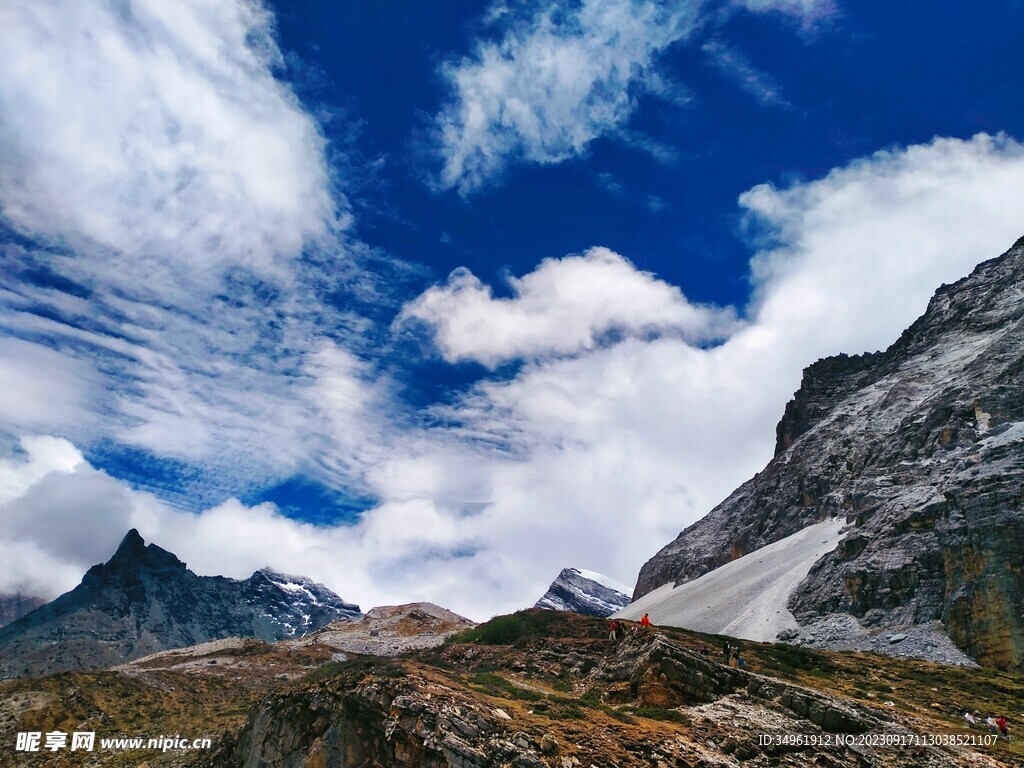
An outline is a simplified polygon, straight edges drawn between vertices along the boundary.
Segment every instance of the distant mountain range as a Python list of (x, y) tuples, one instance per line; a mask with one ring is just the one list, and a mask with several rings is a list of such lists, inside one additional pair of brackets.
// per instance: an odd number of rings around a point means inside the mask
[(631, 589), (599, 573), (577, 568), (567, 568), (562, 570), (546, 592), (537, 602), (534, 607), (562, 611), (569, 611), (593, 616), (606, 617), (620, 610), (629, 604)]
[(300, 636), (335, 621), (360, 617), (359, 607), (346, 602), (325, 587), (302, 577), (289, 576), (264, 568), (245, 580), (194, 575), (176, 556), (153, 544), (147, 545), (135, 529), (130, 530), (108, 562), (91, 567), (78, 587), (0, 629), (0, 676), (7, 677), (106, 667), (156, 652), (226, 637), (250, 637), (268, 641)]
[[(776, 456), (766, 467), (649, 560), (641, 570), (634, 599), (667, 585), (682, 585), (820, 521), (838, 517), (849, 524), (838, 543), (817, 560), (789, 596), (788, 606), (801, 626), (785, 637), (827, 647), (871, 647), (855, 644), (885, 630), (890, 644), (908, 628), (934, 627), (980, 663), (1024, 672), (1024, 304), (1024, 237), (1002, 256), (979, 265), (970, 276), (936, 291), (925, 313), (884, 352), (826, 358), (805, 369), (802, 384), (778, 425)], [(646, 605), (656, 622), (662, 607), (648, 601)]]

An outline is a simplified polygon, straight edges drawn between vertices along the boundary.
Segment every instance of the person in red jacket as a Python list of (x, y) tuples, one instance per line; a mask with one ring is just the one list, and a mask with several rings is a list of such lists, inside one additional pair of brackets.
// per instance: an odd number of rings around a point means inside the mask
[(651, 626), (651, 622), (647, 613), (645, 613), (641, 619), (640, 624), (644, 629), (649, 629)]
[(996, 720), (996, 724), (1002, 736), (1008, 740), (1009, 740), (1008, 729), (1008, 725), (1005, 717), (1001, 716)]
[(609, 639), (614, 641), (618, 640), (619, 625), (618, 621), (613, 619), (610, 623), (609, 630)]

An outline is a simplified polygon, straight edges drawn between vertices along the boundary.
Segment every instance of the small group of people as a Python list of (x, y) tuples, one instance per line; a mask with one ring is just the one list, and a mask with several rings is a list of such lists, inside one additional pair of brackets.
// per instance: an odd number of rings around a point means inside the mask
[[(609, 627), (609, 634), (608, 639), (616, 641), (624, 637), (627, 626), (622, 620), (616, 619), (611, 619)], [(645, 631), (649, 630), (652, 625), (648, 614), (645, 612), (639, 623), (640, 630), (636, 625), (632, 626), (632, 631), (635, 635), (641, 630)]]
[[(1008, 723), (1003, 715), (997, 718), (993, 715), (989, 715), (984, 722), (991, 732), (998, 733), (1004, 738), (1009, 741)], [(977, 720), (971, 711), (964, 712), (964, 718), (970, 728), (979, 728)]]
[(723, 651), (723, 663), (733, 668), (744, 668), (744, 661), (741, 655), (739, 646), (733, 646), (727, 641), (723, 643), (722, 653)]

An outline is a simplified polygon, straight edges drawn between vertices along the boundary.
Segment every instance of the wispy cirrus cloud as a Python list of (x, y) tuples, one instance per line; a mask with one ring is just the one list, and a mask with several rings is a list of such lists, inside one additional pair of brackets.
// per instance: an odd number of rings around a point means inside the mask
[(317, 472), (321, 454), (341, 463), (342, 443), (328, 440), (321, 429), (321, 379), (350, 375), (352, 384), (372, 387), (375, 375), (367, 364), (324, 367), (325, 350), (339, 348), (354, 356), (373, 345), (372, 323), (361, 310), (383, 301), (382, 277), (364, 266), (376, 256), (348, 234), (350, 216), (336, 168), (319, 125), (280, 76), (284, 61), (275, 43), (271, 11), (255, 0), (209, 3), (187, 0), (172, 7), (154, 0), (87, 3), (48, 0), (6, 3), (0, 11), (6, 42), (2, 49), (0, 203), (4, 226), (20, 235), (0, 247), (0, 318), (2, 374), (11, 390), (1, 414), (7, 434), (54, 431), (93, 449), (102, 441), (189, 466), (200, 498), (205, 485), (242, 492), (308, 467)]
[(500, 42), (479, 42), (474, 55), (444, 67), (443, 73), (453, 90), (453, 99), (435, 118), (436, 142), (444, 162), (439, 184), (468, 194), (489, 182), (511, 162), (551, 164), (581, 153), (594, 138), (625, 124), (634, 107), (634, 88), (659, 52), (691, 32), (697, 24), (699, 1), (668, 6), (647, 0), (618, 1), (584, 0), (580, 3), (558, 2), (538, 7), (530, 16), (509, 22), (506, 15), (501, 17), (509, 26)]
[[(671, 46), (687, 39), (695, 30), (715, 15), (704, 11), (714, 7), (700, 0), (666, 3), (649, 0), (558, 0), (532, 5), (525, 14), (500, 5), (501, 13), (490, 13), (490, 21), (501, 29), (498, 40), (478, 40), (472, 54), (442, 67), (442, 74), (449, 85), (452, 98), (433, 118), (433, 145), (443, 164), (435, 183), (442, 189), (455, 189), (464, 196), (492, 184), (513, 164), (555, 164), (584, 153), (592, 140), (612, 134), (627, 138), (637, 135), (625, 130), (641, 92), (660, 94), (674, 101), (685, 99), (685, 88), (667, 83), (656, 67), (658, 57)], [(740, 0), (729, 5), (755, 12), (776, 11), (798, 17), (807, 23), (829, 13), (833, 5), (825, 0)], [(670, 148), (658, 147), (658, 157), (671, 152)]]
[(809, 27), (834, 13), (836, 9), (836, 2), (832, 0), (731, 0), (733, 6), (759, 13), (770, 12), (779, 12), (800, 19), (802, 24)]
[(702, 50), (707, 54), (714, 65), (725, 75), (731, 79), (744, 91), (751, 95), (756, 101), (765, 106), (787, 108), (791, 106), (783, 94), (780, 85), (766, 72), (756, 67), (742, 52), (720, 40), (712, 40), (702, 45)]

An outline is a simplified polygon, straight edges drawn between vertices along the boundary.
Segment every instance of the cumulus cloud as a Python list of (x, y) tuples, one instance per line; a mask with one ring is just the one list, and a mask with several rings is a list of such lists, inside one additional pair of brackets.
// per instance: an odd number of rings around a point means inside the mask
[[(625, 130), (640, 91), (664, 95), (665, 84), (654, 66), (661, 52), (687, 37), (707, 19), (702, 0), (668, 3), (645, 0), (583, 0), (579, 2), (554, 1), (540, 4), (528, 18), (517, 18), (504, 6), (489, 19), (506, 27), (500, 41), (478, 40), (473, 54), (441, 68), (453, 96), (434, 118), (434, 145), (443, 162), (438, 185), (467, 195), (494, 181), (513, 163), (554, 164), (584, 153), (592, 140), (611, 133), (627, 140), (635, 134)], [(777, 11), (807, 20), (825, 15), (832, 6), (823, 0), (742, 0), (732, 5), (756, 12)], [(672, 150), (659, 147), (657, 157)]]
[(434, 328), (434, 338), (446, 361), (474, 360), (492, 367), (509, 359), (571, 353), (596, 347), (607, 334), (638, 336), (672, 333), (695, 343), (719, 339), (736, 329), (736, 318), (731, 310), (690, 304), (679, 289), (638, 270), (623, 257), (600, 246), (578, 256), (545, 260), (537, 269), (522, 278), (508, 279), (514, 295), (511, 299), (494, 298), (491, 289), (466, 270), (455, 270), (445, 285), (433, 287), (405, 307), (397, 321), (399, 327), (416, 319)]
[(1003, 252), (1024, 230), (1024, 217), (1015, 202), (1024, 194), (1024, 145), (1006, 136), (980, 134), (969, 140), (937, 138), (930, 143), (880, 152), (835, 170), (820, 180), (779, 189), (771, 185), (758, 185), (739, 198), (754, 224), (764, 227), (778, 245), (758, 251), (751, 263), (755, 292), (752, 306), (761, 326), (771, 327), (815, 355), (827, 354), (827, 347), (851, 352), (882, 348), (895, 340), (895, 334), (923, 312), (934, 289), (966, 275), (974, 264)]

